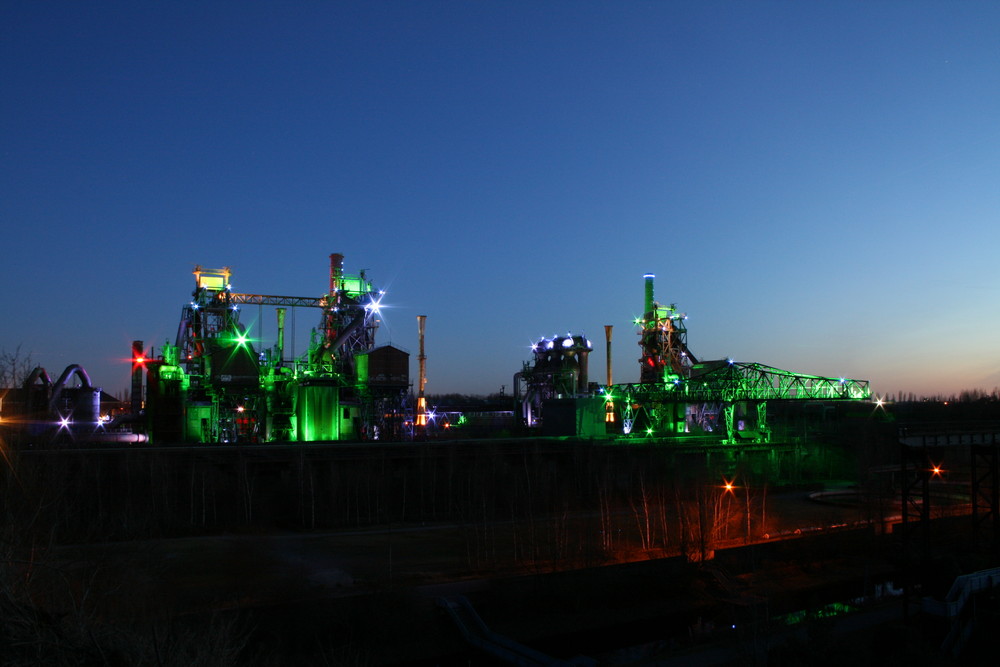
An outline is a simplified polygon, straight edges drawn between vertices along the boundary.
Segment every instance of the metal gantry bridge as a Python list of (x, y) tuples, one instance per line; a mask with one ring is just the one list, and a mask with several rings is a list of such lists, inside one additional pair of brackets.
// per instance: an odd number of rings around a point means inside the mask
[[(872, 399), (869, 381), (841, 377), (837, 378), (795, 373), (762, 364), (724, 360), (693, 365), (690, 377), (675, 376), (664, 381), (615, 385), (605, 391), (605, 400), (621, 405), (623, 433), (627, 435), (666, 435), (690, 432), (692, 424), (700, 431), (724, 433), (728, 441), (734, 441), (739, 431), (737, 420), (738, 408), (753, 425), (743, 437), (756, 442), (766, 442), (769, 436), (766, 402), (780, 400), (817, 401), (866, 401)], [(645, 430), (637, 433), (634, 429), (637, 419), (645, 423)], [(693, 406), (681, 414), (675, 406)]]
[(727, 361), (714, 363), (718, 366), (699, 374), (699, 369), (708, 364), (699, 364), (694, 367), (691, 377), (677, 377), (663, 383), (615, 384), (615, 392), (637, 398), (672, 400), (682, 400), (694, 402), (722, 402), (788, 400), (869, 400), (871, 396), (869, 382), (865, 380), (827, 377), (795, 373), (758, 363)]

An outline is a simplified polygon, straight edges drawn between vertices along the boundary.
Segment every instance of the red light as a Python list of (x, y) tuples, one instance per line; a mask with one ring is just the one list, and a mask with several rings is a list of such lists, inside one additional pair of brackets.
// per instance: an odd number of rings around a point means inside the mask
[(140, 364), (144, 363), (146, 361), (144, 357), (140, 356), (135, 358), (135, 363)]

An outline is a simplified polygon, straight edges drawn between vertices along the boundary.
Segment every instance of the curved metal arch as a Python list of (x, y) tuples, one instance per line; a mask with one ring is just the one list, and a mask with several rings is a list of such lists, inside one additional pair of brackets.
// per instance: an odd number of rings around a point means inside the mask
[(71, 376), (75, 374), (80, 380), (84, 389), (93, 389), (90, 379), (84, 368), (78, 364), (73, 364), (66, 368), (52, 387), (52, 393), (49, 402), (49, 409), (50, 413), (55, 413), (56, 407), (62, 392)]
[(23, 389), (29, 389), (37, 380), (42, 379), (42, 386), (49, 388), (52, 386), (52, 382), (44, 367), (39, 366), (34, 368), (25, 380), (23, 384)]

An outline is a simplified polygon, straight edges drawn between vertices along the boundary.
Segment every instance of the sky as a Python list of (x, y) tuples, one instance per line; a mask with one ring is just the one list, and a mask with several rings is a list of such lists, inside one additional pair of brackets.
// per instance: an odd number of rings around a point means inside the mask
[[(426, 315), (427, 393), (508, 393), (533, 340), (561, 333), (592, 339), (591, 379), (604, 381), (604, 325), (614, 325), (614, 382), (637, 382), (639, 349), (633, 319), (642, 314), (644, 273), (656, 274), (656, 298), (688, 314), (688, 346), (699, 359), (732, 358), (804, 373), (871, 380), (875, 393), (939, 394), (1000, 385), (997, 249), (1000, 235), (1000, 2), (407, 2), (58, 2), (5, 0), (0, 6), (0, 146), (1, 350), (21, 349), (53, 376), (78, 363), (108, 392), (128, 387), (130, 341), (174, 342), (181, 309), (190, 299), (194, 266), (230, 267), (236, 292), (317, 297), (327, 292), (330, 253), (343, 253), (346, 273), (361, 271), (387, 292), (378, 342), (408, 349), (416, 377), (417, 315)], [(296, 340), (304, 341), (319, 315), (302, 309), (295, 316)], [(259, 337), (271, 346), (276, 329), (267, 313), (243, 313), (260, 317)]]

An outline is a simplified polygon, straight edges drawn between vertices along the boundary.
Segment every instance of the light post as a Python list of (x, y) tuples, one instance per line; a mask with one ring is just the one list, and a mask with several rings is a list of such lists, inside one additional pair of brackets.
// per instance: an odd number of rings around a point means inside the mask
[[(723, 477), (723, 484), (716, 503), (714, 522), (716, 539), (722, 538), (722, 529), (725, 528), (725, 537), (728, 537), (728, 526), (730, 515), (730, 506), (732, 499), (735, 495), (734, 490), (734, 480), (727, 480)], [(726, 510), (723, 514), (722, 507), (723, 499), (727, 500)]]

